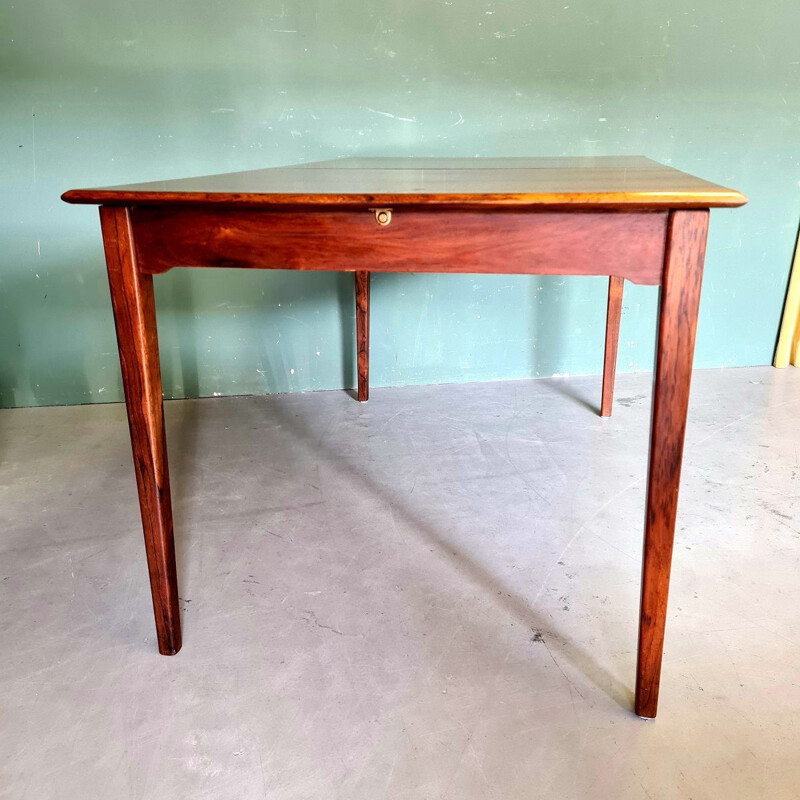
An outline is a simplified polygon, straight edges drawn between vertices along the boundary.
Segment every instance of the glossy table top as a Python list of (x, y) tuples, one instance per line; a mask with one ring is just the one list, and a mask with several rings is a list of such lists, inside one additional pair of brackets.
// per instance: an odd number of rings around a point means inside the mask
[(66, 202), (115, 205), (160, 204), (174, 205), (219, 204), (238, 206), (291, 206), (314, 205), (345, 206), (383, 205), (564, 207), (578, 205), (608, 208), (697, 208), (742, 206), (747, 200), (744, 195), (640, 156), (600, 157), (513, 158), (349, 158), (241, 172), (102, 188), (69, 190), (62, 197)]

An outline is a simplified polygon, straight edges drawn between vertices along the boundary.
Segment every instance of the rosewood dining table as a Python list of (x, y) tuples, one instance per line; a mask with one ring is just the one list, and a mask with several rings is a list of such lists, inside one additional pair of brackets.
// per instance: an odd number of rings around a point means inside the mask
[(177, 267), (353, 271), (359, 401), (368, 399), (369, 323), (369, 281), (372, 272), (420, 272), (608, 276), (609, 284), (601, 415), (611, 413), (623, 280), (660, 287), (647, 483), (635, 699), (635, 714), (649, 718), (656, 716), (678, 493), (709, 208), (741, 206), (746, 196), (639, 156), (633, 157), (518, 158), (351, 158), (203, 177), (65, 192), (65, 202), (98, 204), (138, 490), (159, 652), (170, 656), (181, 649), (181, 626), (153, 285), (153, 276)]

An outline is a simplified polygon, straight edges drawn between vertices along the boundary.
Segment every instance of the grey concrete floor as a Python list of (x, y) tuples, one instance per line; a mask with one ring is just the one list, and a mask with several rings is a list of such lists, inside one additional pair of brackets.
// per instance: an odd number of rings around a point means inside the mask
[(798, 502), (800, 371), (762, 368), (697, 372), (694, 376), (658, 719), (644, 722), (631, 712), (650, 392), (648, 375), (619, 375), (614, 417), (598, 418), (599, 378), (376, 389), (366, 406), (342, 392), (170, 402), (166, 405), (184, 632), (184, 649), (172, 659), (157, 655), (124, 409), (119, 405), (1, 411), (0, 419), (0, 797), (47, 798), (460, 798), (795, 798), (800, 796), (800, 506)]

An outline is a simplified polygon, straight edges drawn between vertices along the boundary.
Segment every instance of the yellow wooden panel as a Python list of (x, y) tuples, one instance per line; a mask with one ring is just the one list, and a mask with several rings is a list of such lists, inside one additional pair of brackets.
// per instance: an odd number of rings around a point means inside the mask
[(780, 368), (786, 367), (790, 363), (796, 366), (800, 366), (800, 235), (799, 235), (795, 251), (778, 343), (774, 359), (774, 366)]

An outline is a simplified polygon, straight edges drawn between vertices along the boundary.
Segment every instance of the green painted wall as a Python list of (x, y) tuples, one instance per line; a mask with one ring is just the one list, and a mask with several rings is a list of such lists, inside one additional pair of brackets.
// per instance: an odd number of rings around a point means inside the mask
[[(66, 206), (58, 198), (68, 188), (222, 172), (351, 155), (527, 155), (642, 154), (744, 191), (751, 199), (747, 208), (713, 213), (696, 357), (697, 367), (767, 364), (771, 359), (800, 211), (800, 4), (795, 0), (673, 0), (669, 3), (597, 0), (481, 2), (474, 0), (141, 0), (127, 4), (98, 0), (3, 0), (0, 14), (0, 406), (119, 401), (121, 390), (96, 209)], [(372, 385), (499, 379), (566, 373), (598, 373), (601, 369), (605, 290), (604, 280), (521, 277), (386, 275), (372, 282)], [(339, 388), (354, 383), (352, 281), (348, 275), (175, 271), (156, 280), (165, 394), (169, 397)], [(621, 337), (620, 370), (651, 368), (656, 290), (627, 286)]]

